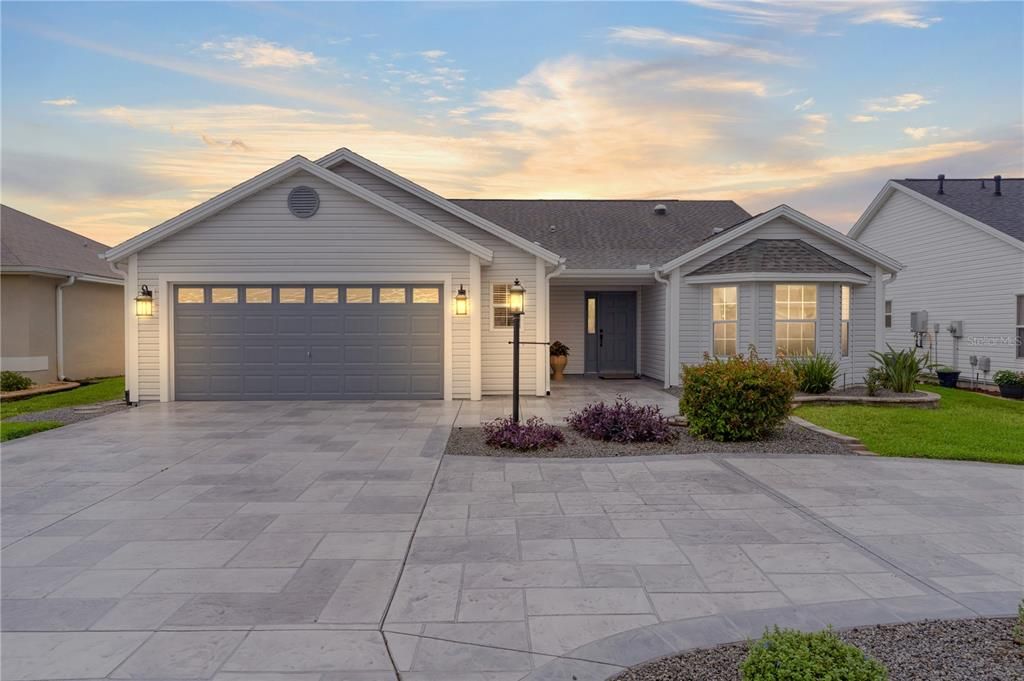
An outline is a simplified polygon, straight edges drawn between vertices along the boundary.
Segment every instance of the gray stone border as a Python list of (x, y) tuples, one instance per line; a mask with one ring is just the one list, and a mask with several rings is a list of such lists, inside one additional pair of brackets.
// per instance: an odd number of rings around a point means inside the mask
[(940, 395), (923, 391), (915, 391), (908, 394), (895, 396), (879, 397), (833, 394), (827, 394), (815, 395), (803, 394), (795, 396), (792, 401), (794, 406), (811, 405), (825, 405), (830, 406), (855, 405), (891, 406), (936, 409), (941, 399)]
[(788, 418), (790, 422), (817, 433), (841, 442), (847, 446), (850, 451), (858, 455), (875, 456), (880, 456), (876, 453), (871, 451), (857, 438), (843, 434), (830, 430), (794, 415), (790, 415)]

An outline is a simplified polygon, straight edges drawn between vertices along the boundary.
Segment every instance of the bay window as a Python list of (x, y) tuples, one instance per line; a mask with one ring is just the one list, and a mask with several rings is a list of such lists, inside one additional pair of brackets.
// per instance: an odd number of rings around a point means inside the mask
[(817, 293), (817, 285), (787, 284), (776, 284), (775, 289), (775, 331), (776, 355), (786, 357), (814, 355), (816, 351)]

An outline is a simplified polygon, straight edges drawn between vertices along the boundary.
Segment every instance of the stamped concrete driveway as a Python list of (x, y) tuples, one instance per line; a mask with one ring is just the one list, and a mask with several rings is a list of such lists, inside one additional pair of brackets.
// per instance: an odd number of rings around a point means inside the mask
[(279, 403), (151, 405), (14, 442), (3, 447), (3, 679), (233, 679), (315, 681), (508, 681), (523, 679), (605, 679), (625, 666), (676, 650), (753, 636), (767, 623), (814, 628), (948, 616), (1014, 613), (1024, 584), (1024, 470), (994, 465), (859, 457), (652, 457), (606, 460), (440, 459), (451, 423), (479, 418), (490, 408), (438, 402)]

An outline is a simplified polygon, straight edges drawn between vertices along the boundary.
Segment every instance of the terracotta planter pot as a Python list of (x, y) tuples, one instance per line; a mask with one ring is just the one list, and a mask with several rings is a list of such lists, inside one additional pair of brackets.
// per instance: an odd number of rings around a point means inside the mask
[(564, 370), (567, 364), (568, 358), (567, 356), (556, 356), (552, 355), (550, 358), (550, 363), (553, 373), (553, 379), (556, 381), (560, 381), (564, 380)]

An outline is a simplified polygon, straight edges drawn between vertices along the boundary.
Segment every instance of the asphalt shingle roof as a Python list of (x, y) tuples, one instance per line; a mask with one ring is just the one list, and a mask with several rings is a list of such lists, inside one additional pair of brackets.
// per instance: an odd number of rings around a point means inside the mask
[(692, 273), (693, 276), (752, 272), (823, 273), (843, 273), (864, 274), (863, 272), (823, 252), (800, 239), (758, 239), (707, 264)]
[(938, 194), (939, 181), (935, 179), (914, 179), (894, 180), (899, 184), (1017, 239), (1024, 241), (1024, 178), (1003, 178), (1001, 185), (1002, 196), (994, 196), (995, 184), (993, 178), (959, 179), (946, 178), (944, 182), (944, 194)]
[(0, 268), (34, 268), (116, 279), (115, 275), (98, 255), (110, 247), (2, 204), (0, 208)]
[[(749, 214), (733, 201), (717, 200), (556, 200), (454, 199), (454, 203), (566, 258), (569, 269), (633, 269), (638, 265), (658, 266), (696, 247), (717, 228), (723, 229), (750, 218)], [(658, 215), (653, 210), (660, 203), (668, 209), (666, 214)]]

